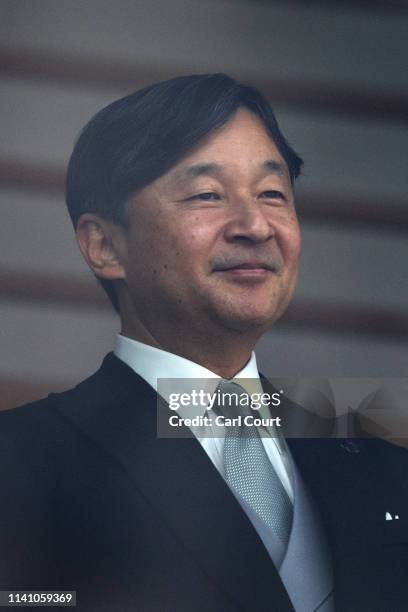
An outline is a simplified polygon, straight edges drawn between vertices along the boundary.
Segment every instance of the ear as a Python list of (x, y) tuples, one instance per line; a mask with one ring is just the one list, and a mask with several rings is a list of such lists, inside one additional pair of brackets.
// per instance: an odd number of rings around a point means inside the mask
[(81, 252), (88, 265), (98, 277), (109, 280), (125, 279), (126, 275), (125, 270), (121, 262), (126, 246), (126, 242), (123, 228), (115, 224), (92, 213), (84, 213), (79, 219), (76, 230), (77, 241)]

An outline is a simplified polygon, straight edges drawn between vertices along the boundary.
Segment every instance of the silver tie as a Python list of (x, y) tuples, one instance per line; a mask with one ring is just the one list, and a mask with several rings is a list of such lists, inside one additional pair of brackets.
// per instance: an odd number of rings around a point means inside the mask
[[(293, 509), (292, 503), (280, 479), (276, 473), (268, 457), (256, 427), (243, 425), (226, 427), (223, 452), (225, 479), (230, 488), (247, 503), (282, 542), (286, 546), (289, 539), (292, 521)], [(250, 407), (231, 404), (231, 408), (223, 406), (217, 406), (216, 410), (227, 417), (233, 416), (254, 414)], [(219, 393), (234, 394), (238, 396), (249, 395), (239, 384), (223, 381), (218, 386)]]

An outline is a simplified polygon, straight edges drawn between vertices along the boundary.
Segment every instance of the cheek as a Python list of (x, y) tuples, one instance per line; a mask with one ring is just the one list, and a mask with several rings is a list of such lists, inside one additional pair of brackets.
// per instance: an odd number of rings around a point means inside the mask
[(206, 264), (205, 250), (202, 246), (199, 237), (195, 232), (172, 234), (162, 234), (160, 238), (153, 248), (147, 250), (144, 256), (146, 271), (150, 276), (154, 276), (155, 282), (159, 281), (167, 285), (176, 285), (191, 284), (194, 277), (200, 276), (202, 269)]
[(192, 224), (188, 227), (181, 228), (177, 234), (173, 234), (169, 248), (172, 250), (172, 259), (176, 258), (179, 264), (185, 268), (200, 267), (207, 262), (211, 248), (211, 237), (207, 228), (202, 226)]
[(299, 259), (301, 248), (301, 239), (300, 232), (298, 227), (294, 227), (282, 234), (281, 245), (282, 252), (285, 262), (290, 265), (295, 266), (297, 265)]

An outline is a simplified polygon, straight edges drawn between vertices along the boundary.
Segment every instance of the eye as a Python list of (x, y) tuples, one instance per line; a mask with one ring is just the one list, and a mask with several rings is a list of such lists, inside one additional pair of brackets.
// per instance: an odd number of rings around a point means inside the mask
[(213, 192), (204, 192), (202, 193), (196, 194), (188, 198), (187, 197), (187, 201), (193, 200), (210, 201), (215, 201), (220, 199), (220, 197), (217, 193)]
[(286, 201), (286, 198), (283, 193), (277, 190), (270, 190), (263, 192), (261, 195), (267, 198), (272, 199), (280, 199)]

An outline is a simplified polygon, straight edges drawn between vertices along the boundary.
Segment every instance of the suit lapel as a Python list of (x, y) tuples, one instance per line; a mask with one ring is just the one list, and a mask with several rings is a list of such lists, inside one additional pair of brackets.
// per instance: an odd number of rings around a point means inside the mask
[[(278, 573), (251, 523), (198, 442), (193, 438), (159, 439), (156, 432), (156, 393), (124, 363), (111, 354), (106, 357), (100, 371), (69, 393), (54, 397), (57, 408), (90, 438), (121, 463), (134, 483), (150, 501), (163, 520), (189, 550), (196, 562), (231, 599), (246, 609), (275, 609), (281, 612), (293, 609)], [(161, 410), (168, 410), (167, 405), (161, 405)]]

